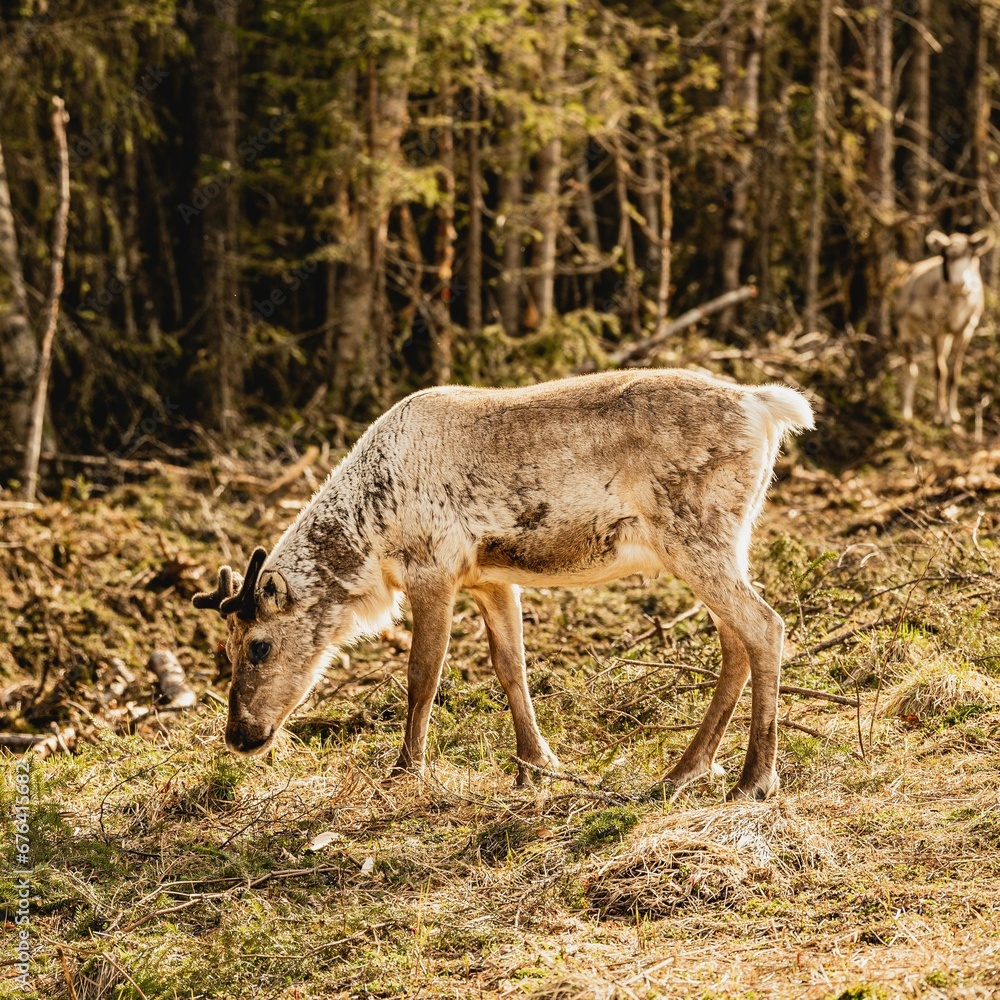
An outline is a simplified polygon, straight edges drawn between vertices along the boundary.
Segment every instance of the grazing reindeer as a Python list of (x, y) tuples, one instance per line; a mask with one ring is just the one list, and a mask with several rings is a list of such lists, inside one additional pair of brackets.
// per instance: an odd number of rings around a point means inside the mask
[[(243, 577), (222, 566), (215, 591), (194, 597), (196, 607), (216, 609), (229, 623), (227, 650), (234, 668), (225, 741), (239, 754), (261, 754), (322, 673), (336, 646), (381, 628), (397, 615), (401, 592), (408, 596), (413, 622), (405, 735), (393, 773), (422, 768), (430, 711), (448, 647), (456, 591), (469, 588), (485, 620), (492, 663), (511, 706), (519, 760), (550, 769), (559, 765), (537, 725), (527, 683), (518, 586), (595, 585), (636, 574), (654, 576), (664, 569), (688, 582), (716, 620), (723, 652), (719, 681), (700, 729), (668, 778), (676, 788), (712, 770), (716, 752), (749, 675), (752, 680), (752, 719), (744, 770), (730, 797), (764, 798), (777, 789), (776, 758), (778, 693), (784, 622), (753, 589), (747, 572), (751, 530), (762, 509), (782, 439), (788, 431), (814, 427), (810, 405), (798, 392), (782, 386), (742, 387), (680, 369), (604, 373), (514, 389), (443, 387), (418, 392), (399, 402), (370, 427), (269, 554), (257, 548)], [(518, 784), (530, 777), (519, 765)]]
[(936, 381), (936, 420), (948, 426), (959, 426), (958, 387), (965, 352), (981, 318), (985, 301), (980, 269), (980, 258), (993, 244), (993, 235), (985, 230), (969, 236), (954, 233), (951, 237), (934, 230), (926, 238), (929, 249), (937, 254), (910, 267), (895, 294), (894, 309), (900, 346), (904, 355), (902, 416), (905, 421), (912, 421), (914, 392), (919, 370), (916, 355), (929, 339), (933, 351)]

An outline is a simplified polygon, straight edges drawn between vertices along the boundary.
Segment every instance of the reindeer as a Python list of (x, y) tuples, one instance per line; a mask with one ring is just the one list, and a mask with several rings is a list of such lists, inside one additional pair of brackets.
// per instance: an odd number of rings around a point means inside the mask
[(372, 424), (268, 555), (257, 547), (243, 577), (223, 565), (215, 591), (194, 597), (196, 607), (217, 610), (228, 624), (227, 651), (233, 667), (225, 742), (240, 755), (260, 754), (317, 681), (338, 646), (381, 629), (398, 616), (401, 594), (408, 598), (413, 624), (405, 734), (392, 774), (422, 769), (431, 707), (447, 652), (456, 592), (468, 588), (483, 615), (494, 670), (507, 695), (515, 730), (519, 785), (531, 780), (528, 764), (551, 770), (559, 764), (537, 725), (527, 682), (519, 586), (593, 586), (636, 574), (652, 578), (664, 570), (685, 580), (716, 620), (723, 655), (718, 685), (699, 730), (665, 781), (675, 789), (713, 770), (715, 755), (748, 677), (752, 680), (752, 720), (743, 772), (729, 797), (765, 798), (779, 787), (776, 769), (777, 712), (784, 623), (751, 586), (748, 565), (751, 531), (765, 501), (778, 451), (786, 432), (814, 427), (810, 405), (798, 392), (783, 386), (742, 387), (684, 369), (600, 373), (521, 388), (490, 389), (449, 386), (420, 391), (402, 400)]
[(914, 392), (919, 370), (916, 354), (929, 339), (935, 362), (936, 421), (960, 429), (960, 415), (958, 409), (958, 386), (965, 352), (982, 316), (985, 301), (979, 259), (993, 244), (993, 235), (984, 229), (970, 236), (957, 233), (950, 236), (935, 230), (928, 234), (926, 241), (929, 249), (937, 254), (910, 267), (895, 293), (894, 306), (899, 341), (904, 356), (902, 413), (904, 421), (912, 421)]

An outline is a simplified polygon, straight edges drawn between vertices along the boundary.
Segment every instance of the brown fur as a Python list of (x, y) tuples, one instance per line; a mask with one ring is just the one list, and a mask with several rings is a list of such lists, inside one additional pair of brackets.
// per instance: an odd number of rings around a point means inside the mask
[(508, 390), (448, 387), (416, 393), (391, 409), (370, 428), (261, 566), (254, 621), (228, 615), (233, 678), (226, 742), (240, 753), (260, 753), (319, 676), (333, 649), (392, 617), (401, 593), (408, 597), (413, 619), (406, 730), (395, 770), (421, 768), (431, 707), (446, 654), (455, 595), (461, 587), (470, 590), (484, 616), (493, 664), (512, 708), (519, 759), (548, 768), (558, 764), (537, 726), (527, 685), (518, 585), (593, 585), (635, 574), (653, 576), (665, 570), (685, 579), (717, 620), (724, 657), (718, 686), (702, 726), (668, 779), (678, 786), (711, 770), (717, 748), (748, 676), (754, 685), (749, 749), (734, 795), (764, 797), (778, 787), (775, 768), (778, 684), (783, 622), (755, 593), (748, 576), (749, 535), (765, 499), (780, 441), (787, 431), (813, 425), (809, 405), (787, 387), (742, 387), (682, 370), (615, 372)]

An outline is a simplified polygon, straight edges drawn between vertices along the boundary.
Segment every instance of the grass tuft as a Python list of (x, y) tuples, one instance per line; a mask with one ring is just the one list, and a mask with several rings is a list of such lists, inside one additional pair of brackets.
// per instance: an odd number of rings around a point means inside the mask
[(640, 837), (592, 868), (585, 878), (588, 903), (603, 917), (636, 914), (656, 918), (665, 917), (685, 909), (707, 905), (739, 906), (755, 895), (771, 896), (787, 890), (797, 872), (832, 862), (832, 853), (822, 836), (796, 815), (794, 809), (781, 801), (699, 809), (664, 817), (645, 826)]
[(1000, 682), (948, 657), (939, 657), (923, 666), (915, 673), (903, 680), (891, 690), (883, 710), (885, 714), (909, 720), (925, 720), (936, 717), (943, 717), (953, 724), (1000, 705)]

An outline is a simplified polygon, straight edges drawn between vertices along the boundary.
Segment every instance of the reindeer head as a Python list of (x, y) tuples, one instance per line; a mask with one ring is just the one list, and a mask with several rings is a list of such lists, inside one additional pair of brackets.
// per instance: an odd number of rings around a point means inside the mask
[(303, 601), (297, 599), (284, 574), (274, 569), (263, 569), (268, 554), (259, 546), (251, 555), (245, 576), (238, 575), (228, 565), (220, 568), (216, 590), (197, 594), (192, 601), (197, 608), (217, 610), (230, 628), (226, 648), (233, 669), (226, 734), (226, 745), (241, 755), (259, 755), (267, 749), (282, 724), (309, 691), (321, 672), (325, 637), (318, 636)]
[(942, 256), (945, 283), (957, 294), (970, 294), (979, 271), (979, 258), (993, 246), (994, 238), (991, 232), (983, 230), (971, 235), (957, 233), (950, 236), (936, 230), (927, 235), (926, 240), (929, 250)]

